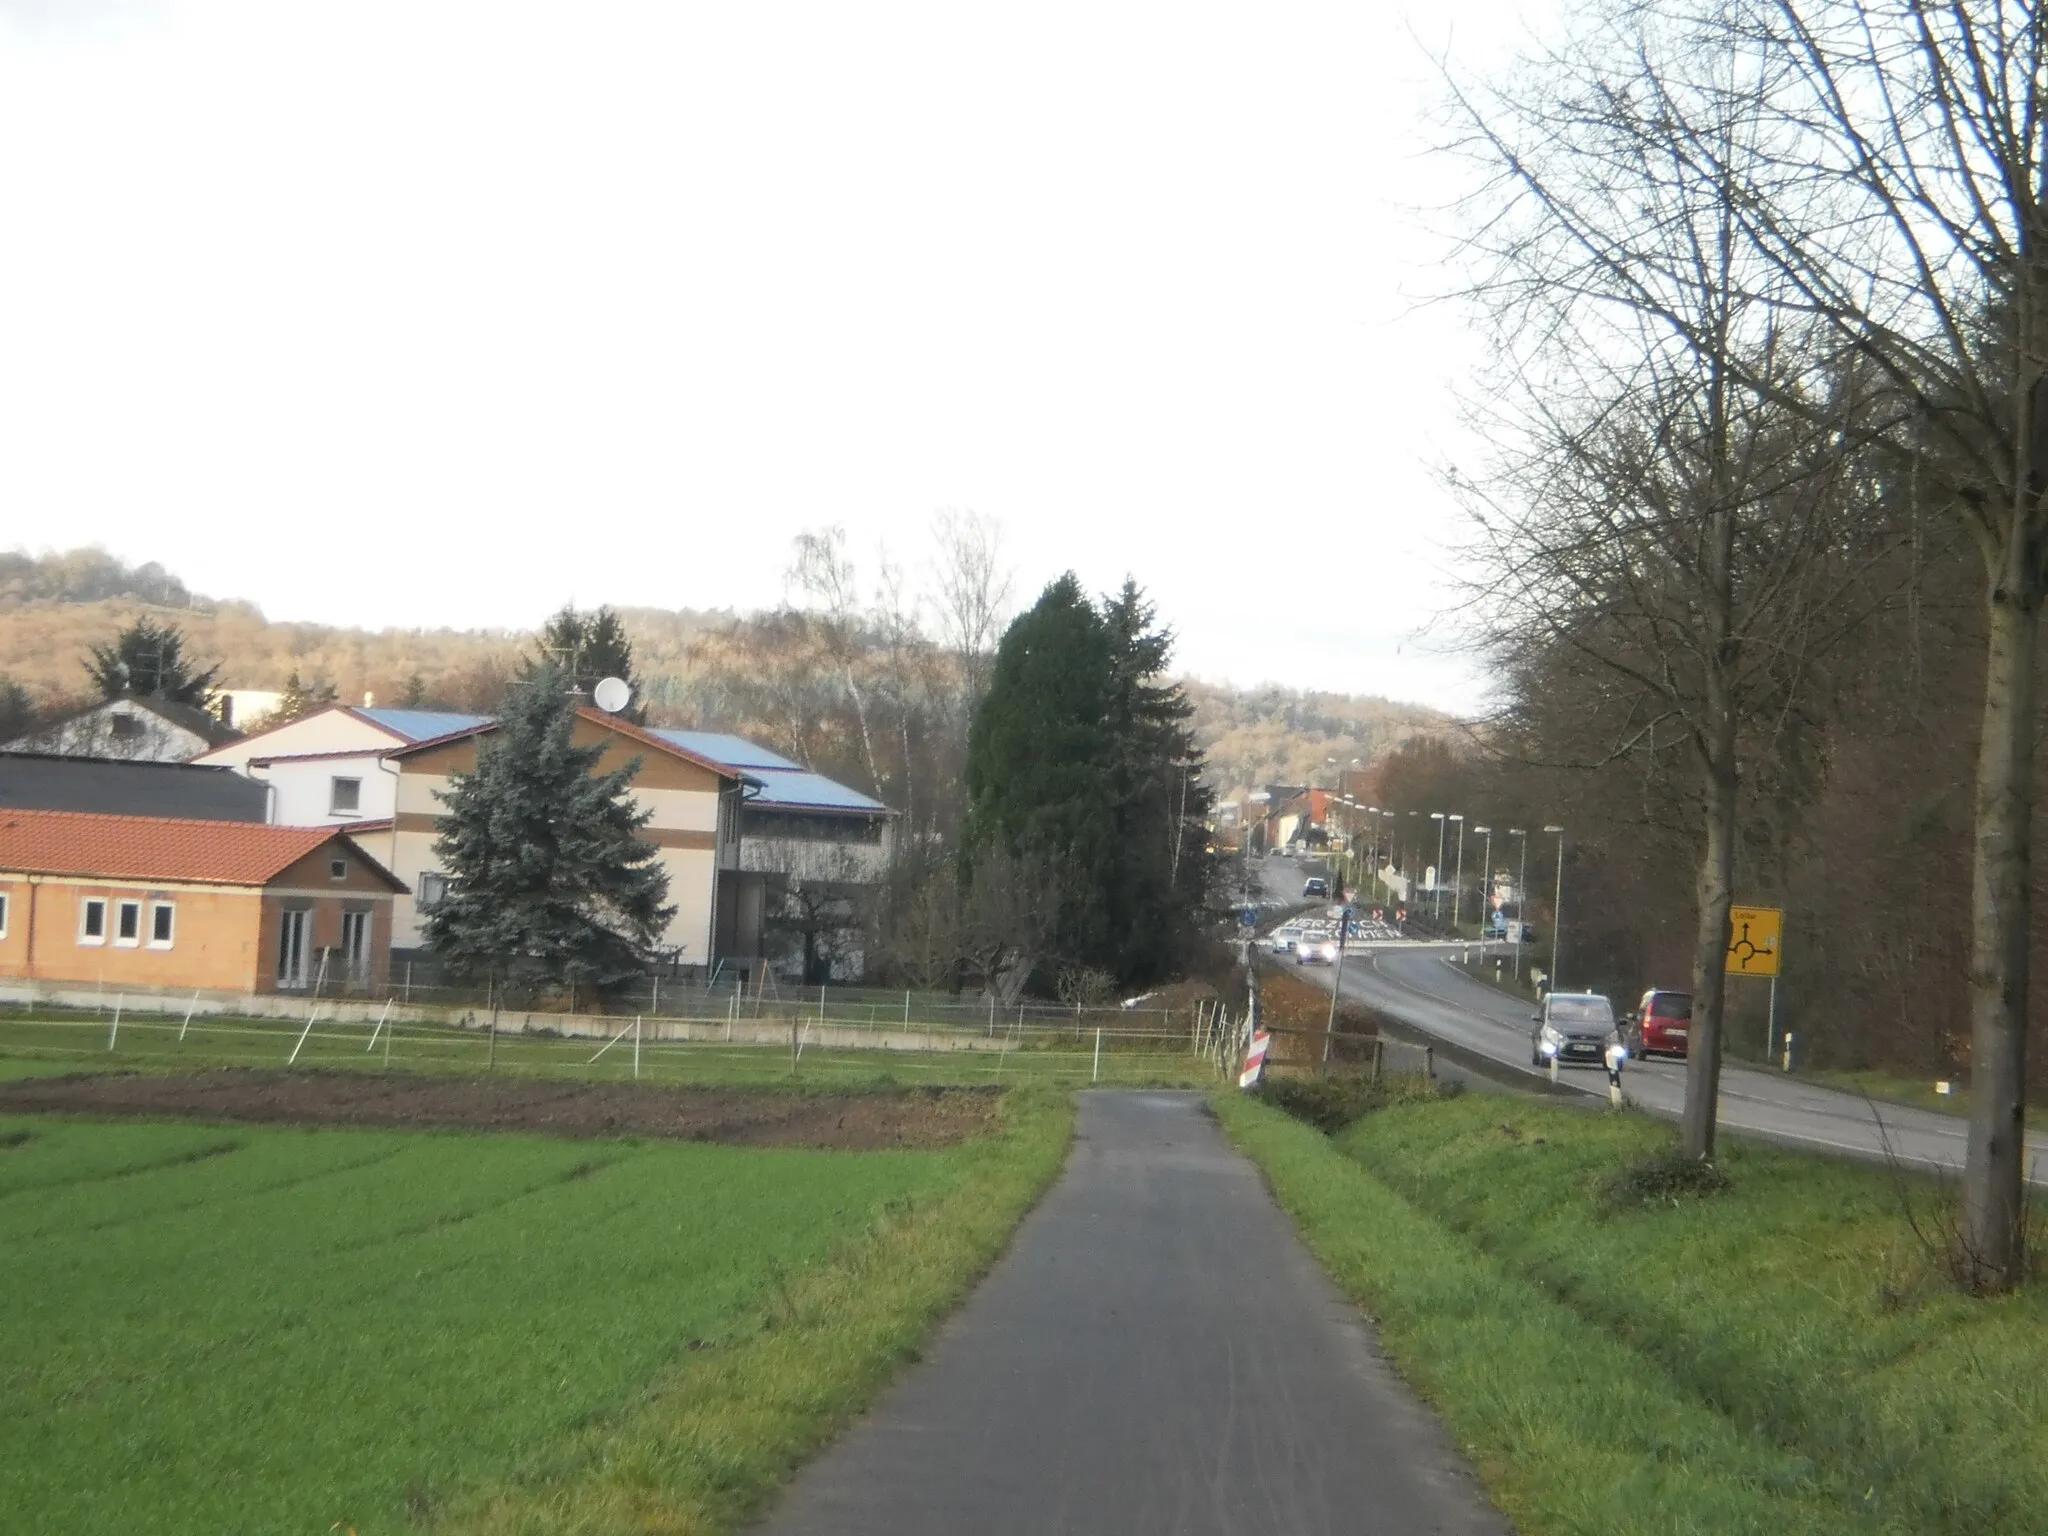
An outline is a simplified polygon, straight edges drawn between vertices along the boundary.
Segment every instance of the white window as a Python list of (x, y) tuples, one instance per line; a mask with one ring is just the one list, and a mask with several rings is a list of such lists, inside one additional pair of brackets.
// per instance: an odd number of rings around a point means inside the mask
[(175, 914), (174, 903), (165, 901), (151, 903), (149, 948), (167, 949), (172, 947), (174, 938)]
[(141, 933), (141, 902), (124, 899), (117, 904), (115, 942), (117, 946), (130, 947), (139, 944)]
[(88, 898), (81, 902), (78, 942), (85, 945), (96, 945), (105, 943), (107, 927), (107, 901), (102, 898)]
[(417, 904), (421, 910), (431, 910), (437, 907), (445, 900), (447, 892), (447, 878), (442, 873), (422, 873), (419, 880)]
[(6, 893), (0, 893), (0, 939), (5, 939), (7, 931), (8, 899)]
[(357, 778), (336, 776), (331, 779), (330, 811), (335, 814), (356, 813), (360, 810), (361, 779)]

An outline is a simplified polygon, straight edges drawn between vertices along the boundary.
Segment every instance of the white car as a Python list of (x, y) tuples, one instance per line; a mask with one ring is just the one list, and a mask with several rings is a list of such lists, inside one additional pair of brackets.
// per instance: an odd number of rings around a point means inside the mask
[(1295, 945), (1295, 960), (1298, 965), (1317, 963), (1322, 964), (1334, 964), (1338, 955), (1338, 945), (1334, 938), (1324, 937), (1304, 937)]
[(1266, 942), (1269, 952), (1279, 954), (1291, 954), (1302, 936), (1302, 930), (1297, 926), (1289, 924), (1278, 928), (1268, 935)]

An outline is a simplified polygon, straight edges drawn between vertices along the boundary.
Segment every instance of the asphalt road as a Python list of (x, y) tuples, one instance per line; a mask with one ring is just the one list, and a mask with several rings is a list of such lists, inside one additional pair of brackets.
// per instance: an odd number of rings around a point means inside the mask
[[(1868, 1105), (1861, 1097), (1813, 1085), (1796, 1077), (1723, 1061), (1719, 1122), (1724, 1129), (1869, 1158), (1882, 1158), (1886, 1141), (1900, 1160), (1927, 1167), (1961, 1168), (1966, 1154), (1966, 1123), (1959, 1117), (1897, 1104)], [(1508, 1078), (1525, 1073), (1532, 1082), (1545, 1074), (1530, 1066), (1529, 1043), (1533, 1003), (1501, 993), (1446, 963), (1446, 947), (1365, 944), (1352, 947), (1346, 957), (1342, 992), (1424, 1033), (1499, 1062)], [(1676, 1120), (1682, 1110), (1686, 1064), (1680, 1060), (1631, 1060), (1624, 1074), (1624, 1094), (1641, 1108)], [(1561, 1067), (1558, 1082), (1605, 1099), (1606, 1073), (1597, 1067)], [(1297, 893), (1310, 864), (1269, 860), (1280, 867), (1263, 874), (1269, 891)], [(2048, 1144), (2030, 1137), (2034, 1182), (2048, 1184)], [(1324, 967), (1301, 967), (1296, 973), (1325, 987), (1333, 973)], [(1547, 965), (1547, 952), (1539, 944), (1535, 962)]]
[(1250, 1163), (1230, 1148), (1196, 1094), (1101, 1092), (1081, 1094), (1077, 1142), (1061, 1179), (1022, 1225), (1008, 1254), (939, 1335), (925, 1357), (861, 1422), (799, 1475), (760, 1529), (770, 1536), (1193, 1536), (1507, 1534), (1438, 1423), (1379, 1357), (1366, 1324), (1308, 1255)]

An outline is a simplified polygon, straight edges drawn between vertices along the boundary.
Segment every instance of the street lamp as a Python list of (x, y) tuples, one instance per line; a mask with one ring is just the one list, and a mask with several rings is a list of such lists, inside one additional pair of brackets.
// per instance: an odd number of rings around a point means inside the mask
[(1556, 992), (1561, 940), (1562, 860), (1564, 848), (1564, 828), (1560, 825), (1546, 825), (1542, 830), (1547, 834), (1555, 834), (1558, 840), (1556, 886), (1553, 915), (1553, 954), (1550, 984), (1552, 992)]
[(1454, 878), (1454, 910), (1453, 919), (1454, 933), (1460, 929), (1462, 898), (1462, 849), (1465, 817), (1461, 814), (1454, 814), (1449, 817), (1450, 821), (1458, 823), (1458, 832), (1456, 862), (1456, 872)]
[(1485, 867), (1482, 872), (1481, 911), (1482, 941), (1482, 958), (1485, 952), (1486, 915), (1490, 898), (1487, 893), (1491, 880), (1491, 845), (1492, 829), (1488, 826), (1475, 826), (1471, 829), (1476, 833), (1483, 834), (1486, 840), (1484, 862)]
[(1518, 879), (1515, 887), (1516, 921), (1514, 956), (1514, 976), (1518, 985), (1520, 973), (1520, 958), (1526, 934), (1527, 903), (1526, 896), (1527, 831), (1519, 828), (1509, 828), (1508, 835), (1522, 839)]
[(1432, 913), (1433, 919), (1440, 920), (1441, 912), (1441, 879), (1445, 850), (1446, 813), (1432, 812), (1429, 817), (1439, 823), (1439, 855), (1434, 867)]

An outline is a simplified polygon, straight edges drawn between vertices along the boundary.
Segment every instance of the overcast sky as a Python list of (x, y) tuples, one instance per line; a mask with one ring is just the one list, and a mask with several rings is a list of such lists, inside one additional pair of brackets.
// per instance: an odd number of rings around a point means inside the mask
[(1436, 91), (1416, 29), (1435, 47), (1455, 9), (1454, 57), (1514, 26), (1513, 3), (1402, 4), (709, 4), (158, 4), (137, 0), (0, 0), (0, 546), (105, 548), (168, 565), (200, 591), (252, 598), (274, 617), (366, 624), (531, 626), (560, 602), (748, 607), (778, 602), (796, 533), (838, 523), (867, 567), (880, 547), (915, 571), (937, 508), (968, 507), (1001, 519), (1024, 598), (1065, 567), (1105, 590), (1130, 572), (1151, 589), (1192, 673), (1472, 706), (1483, 681), (1417, 631), (1451, 601), (1443, 576), (1457, 515), (1430, 470), (1458, 448), (1450, 385), (1475, 346), (1452, 312), (1415, 302), (1443, 286), (1442, 249), (1415, 214), (1451, 189), (1423, 112)]

